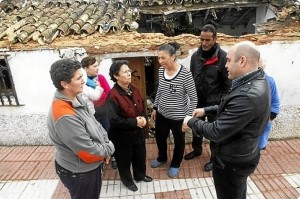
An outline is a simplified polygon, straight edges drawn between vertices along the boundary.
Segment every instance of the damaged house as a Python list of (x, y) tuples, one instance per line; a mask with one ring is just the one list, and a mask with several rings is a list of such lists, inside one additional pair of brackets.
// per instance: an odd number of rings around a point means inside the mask
[[(300, 129), (298, 117), (300, 114), (299, 110), (300, 93), (297, 82), (289, 82), (293, 77), (300, 72), (299, 63), (300, 44), (299, 1), (295, 0), (245, 0), (241, 1), (221, 0), (114, 0), (107, 1), (101, 0), (31, 0), (15, 1), (1, 0), (0, 5), (0, 130), (3, 136), (0, 141), (0, 145), (6, 144), (17, 145), (32, 145), (49, 144), (46, 126), (46, 119), (54, 91), (49, 74), (50, 65), (55, 61), (62, 58), (73, 58), (80, 61), (86, 55), (94, 55), (101, 61), (100, 72), (108, 78), (108, 71), (111, 61), (115, 59), (128, 59), (133, 72), (133, 82), (138, 85), (145, 99), (153, 98), (157, 79), (158, 62), (156, 50), (161, 44), (169, 42), (178, 42), (181, 46), (178, 56), (179, 61), (188, 68), (190, 55), (199, 45), (198, 36), (199, 30), (204, 24), (211, 23), (218, 29), (218, 41), (224, 48), (242, 40), (250, 40), (258, 45), (267, 63), (266, 71), (276, 78), (282, 97), (282, 111), (274, 130), (283, 133), (278, 137), (291, 137), (293, 133)], [(289, 121), (289, 127), (285, 122), (281, 121), (280, 117)]]

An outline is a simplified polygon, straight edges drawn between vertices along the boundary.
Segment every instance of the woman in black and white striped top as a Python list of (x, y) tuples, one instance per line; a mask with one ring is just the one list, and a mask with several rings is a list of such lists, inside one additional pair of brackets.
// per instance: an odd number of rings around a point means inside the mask
[(181, 128), (183, 120), (186, 115), (191, 115), (192, 111), (196, 108), (197, 102), (197, 96), (194, 81), (190, 72), (182, 65), (176, 62), (176, 50), (171, 44), (164, 44), (159, 48), (158, 61), (162, 67), (159, 70), (159, 84), (154, 103), (154, 109), (151, 116), (155, 121), (156, 133), (156, 141), (158, 149), (158, 156), (156, 160), (153, 160), (151, 164), (152, 168), (156, 168), (163, 164), (167, 161), (167, 139), (171, 129), (174, 139), (174, 149), (173, 156), (168, 173), (169, 177), (173, 178), (177, 176), (179, 171), (180, 165), (183, 157), (185, 144), (185, 136)]

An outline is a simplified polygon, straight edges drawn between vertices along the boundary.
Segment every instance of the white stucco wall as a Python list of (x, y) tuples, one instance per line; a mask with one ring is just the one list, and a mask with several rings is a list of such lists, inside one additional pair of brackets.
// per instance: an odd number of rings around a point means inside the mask
[[(258, 48), (261, 52), (261, 56), (264, 60), (265, 64), (265, 70), (268, 75), (272, 76), (275, 80), (280, 97), (281, 106), (280, 107), (280, 113), (277, 118), (273, 122), (273, 127), (270, 136), (271, 139), (280, 139), (300, 137), (300, 80), (299, 76), (300, 72), (300, 40), (295, 42), (272, 42), (274, 43), (258, 46)], [(182, 60), (178, 61), (189, 68), (190, 56)], [(228, 50), (229, 46), (221, 46), (226, 51)], [(192, 49), (188, 54), (192, 54), (196, 49)]]
[[(60, 58), (60, 54), (58, 50), (40, 50), (40, 51), (12, 53), (8, 61), (10, 66), (19, 102), (25, 106), (15, 107), (0, 107), (0, 145), (5, 144), (11, 145), (36, 144), (50, 144), (47, 133), (46, 122), (46, 118), (55, 89), (50, 79), (49, 70), (52, 63)], [(300, 41), (291, 43), (289, 42), (275, 42), (258, 47), (265, 61), (266, 66), (265, 71), (275, 79), (280, 94), (281, 104), (281, 113), (275, 121), (273, 138), (279, 138), (300, 137), (300, 123), (298, 118), (300, 118), (300, 78), (298, 79), (300, 72)], [(112, 86), (113, 85), (108, 74), (109, 68), (112, 60), (108, 59), (100, 62), (100, 73), (105, 76)], [(189, 68), (190, 56), (178, 61)], [(227, 50), (229, 46), (222, 46), (223, 49)], [(80, 61), (82, 57), (76, 57)], [(191, 53), (196, 49), (192, 49)]]
[[(261, 56), (264, 60), (266, 65), (265, 70), (268, 74), (274, 78), (277, 84), (279, 90), (281, 101), (281, 105), (293, 105), (300, 106), (300, 80), (299, 76), (300, 72), (300, 41), (291, 43), (285, 42), (272, 42), (274, 43), (258, 46), (258, 48), (261, 52)], [(178, 61), (189, 69), (190, 57), (189, 55), (188, 57)], [(226, 52), (230, 46), (221, 46)], [(191, 49), (189, 53), (190, 55), (197, 49)]]
[(46, 112), (50, 104), (49, 100), (53, 96), (54, 88), (51, 84), (51, 80), (50, 78), (49, 71), (51, 63), (55, 61), (60, 59), (57, 52), (50, 50), (42, 50), (44, 51), (24, 52), (12, 53), (8, 60), (16, 90), (16, 91), (20, 104), (25, 105), (20, 107), (8, 107), (4, 108), (4, 112), (7, 113), (18, 112), (22, 113), (41, 112)]
[(276, 42), (272, 44), (263, 45), (259, 47), (262, 56), (265, 60), (266, 67), (265, 71), (275, 79), (279, 90), (281, 101), (281, 105), (285, 106), (286, 105), (293, 105), (300, 106), (300, 77), (299, 79), (300, 71), (300, 41), (292, 44), (287, 44)]
[[(49, 71), (51, 64), (57, 60), (61, 59), (57, 50), (43, 50), (39, 51), (28, 51), (12, 53), (8, 61), (11, 69), (19, 102), (25, 106), (15, 107), (1, 107), (1, 114), (22, 113), (43, 113), (48, 111), (55, 89), (50, 78)], [(300, 74), (300, 41), (291, 43), (277, 42), (269, 44), (258, 46), (266, 65), (265, 71), (275, 79), (280, 92), (280, 96), (282, 101), (282, 105), (300, 105), (300, 82), (298, 82), (298, 74)], [(105, 59), (100, 62), (99, 73), (103, 74), (112, 86), (113, 84), (108, 74), (111, 63), (111, 59)], [(182, 64), (189, 68), (190, 56), (184, 59), (178, 61), (182, 63)], [(226, 52), (229, 46), (221, 46)], [(196, 50), (196, 49), (190, 50), (190, 54)]]

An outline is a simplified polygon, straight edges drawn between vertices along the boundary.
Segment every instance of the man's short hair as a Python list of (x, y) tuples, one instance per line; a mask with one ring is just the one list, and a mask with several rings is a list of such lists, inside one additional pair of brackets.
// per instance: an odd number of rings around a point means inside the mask
[(207, 24), (205, 25), (201, 28), (201, 32), (209, 32), (213, 33), (213, 38), (214, 38), (217, 36), (217, 32), (215, 27), (211, 24)]
[(260, 55), (260, 53), (256, 46), (253, 42), (249, 41), (243, 41), (236, 44), (235, 58), (234, 59), (235, 62), (239, 60), (241, 56), (245, 56), (249, 59), (247, 60), (254, 63), (256, 62), (259, 63)]

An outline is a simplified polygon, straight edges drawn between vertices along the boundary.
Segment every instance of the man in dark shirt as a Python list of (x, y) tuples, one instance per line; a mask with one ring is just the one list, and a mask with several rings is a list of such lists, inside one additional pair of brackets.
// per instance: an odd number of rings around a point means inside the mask
[[(197, 108), (213, 105), (219, 105), (221, 99), (228, 91), (231, 85), (231, 82), (228, 78), (227, 71), (225, 67), (226, 61), (226, 52), (220, 48), (219, 44), (216, 43), (217, 37), (217, 33), (215, 28), (212, 24), (208, 24), (202, 27), (200, 35), (200, 46), (198, 50), (192, 55), (190, 65), (190, 70), (194, 79), (197, 92), (198, 100)], [(185, 155), (184, 158), (185, 160), (189, 160), (201, 155), (202, 153), (202, 143), (203, 137), (199, 137), (193, 136), (192, 147), (193, 151)], [(204, 165), (205, 171), (209, 171), (212, 169), (212, 165), (211, 161)], [(207, 119), (210, 123), (215, 120), (215, 115), (206, 115)], [(213, 144), (211, 141), (210, 146), (212, 154), (213, 156)], [(204, 116), (202, 119), (205, 120)]]

